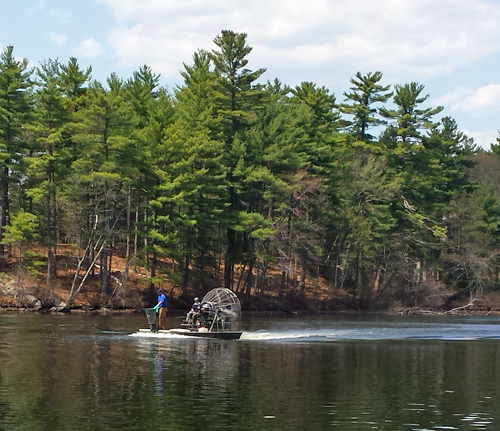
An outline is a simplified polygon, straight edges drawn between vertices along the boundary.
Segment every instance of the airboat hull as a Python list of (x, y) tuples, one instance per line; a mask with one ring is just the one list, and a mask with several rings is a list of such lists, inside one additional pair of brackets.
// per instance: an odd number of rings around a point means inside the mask
[(171, 329), (170, 333), (178, 335), (190, 336), (193, 337), (206, 338), (229, 339), (239, 339), (243, 333), (240, 331), (235, 331), (213, 332), (204, 332), (192, 331), (184, 329)]
[(192, 313), (188, 313), (185, 323), (181, 324), (182, 328), (177, 328), (169, 330), (158, 330), (156, 308), (147, 308), (144, 310), (150, 327), (149, 329), (140, 329), (139, 332), (148, 332), (151, 334), (171, 334), (202, 338), (229, 339), (239, 339), (243, 333), (240, 330), (241, 308), (240, 302), (235, 293), (226, 288), (215, 288), (208, 292), (203, 298), (200, 305), (197, 309), (193, 308)]
[(209, 338), (229, 340), (237, 340), (242, 336), (242, 331), (235, 331), (213, 332), (203, 332), (191, 331), (187, 329), (182, 329), (160, 330), (154, 332), (149, 329), (139, 329), (139, 333), (148, 333), (169, 334), (180, 335), (192, 337), (203, 338)]

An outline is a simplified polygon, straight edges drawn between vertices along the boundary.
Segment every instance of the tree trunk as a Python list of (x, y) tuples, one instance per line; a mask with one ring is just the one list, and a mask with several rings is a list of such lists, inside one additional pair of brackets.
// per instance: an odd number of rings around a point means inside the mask
[(8, 179), (9, 171), (7, 166), (3, 166), (3, 177), (1, 180), (1, 197), (0, 220), (0, 262), (3, 264), (5, 261), (5, 246), (1, 242), (3, 239), (5, 228), (7, 224), (8, 213), (9, 199), (9, 184)]
[(52, 283), (53, 275), (53, 254), (52, 239), (53, 237), (52, 234), (51, 205), (50, 190), (47, 194), (47, 286), (50, 287)]
[(249, 297), (251, 295), (251, 291), (253, 280), (253, 270), (255, 262), (255, 258), (253, 255), (249, 260), (247, 275), (246, 281), (245, 284), (245, 296)]
[(378, 293), (382, 274), (382, 269), (381, 265), (379, 265), (377, 270), (376, 275), (373, 286), (373, 291), (374, 293)]
[(301, 293), (303, 293), (305, 292), (306, 282), (306, 275), (307, 273), (306, 268), (306, 264), (304, 259), (302, 262), (301, 274), (300, 281), (300, 289)]
[[(151, 241), (151, 251), (152, 249), (151, 261), (150, 280), (149, 293), (152, 299), (156, 291), (155, 280), (157, 269), (158, 263), (157, 254), (155, 250), (155, 241), (153, 238)], [(152, 215), (152, 228), (155, 229), (156, 227), (156, 211), (153, 210)]]
[(127, 200), (126, 223), (126, 251), (125, 258), (126, 262), (124, 272), (124, 280), (128, 280), (129, 278), (130, 255), (131, 243), (131, 189), (129, 185), (128, 192)]
[[(136, 261), (137, 263), (138, 243), (138, 235), (137, 230), (134, 235), (134, 271), (137, 272)], [(135, 218), (135, 225), (138, 226), (139, 218), (139, 201), (140, 200), (136, 199)]]
[(229, 289), (233, 288), (232, 287), (234, 271), (234, 258), (233, 254), (235, 253), (235, 233), (232, 229), (228, 228), (226, 234), (227, 239), (226, 250), (225, 262), (224, 275), (224, 286)]
[(182, 286), (182, 290), (183, 294), (187, 294), (187, 289), (189, 284), (190, 272), (190, 257), (188, 254), (185, 258), (184, 265), (184, 272)]
[(105, 241), (103, 245), (104, 246), (103, 250), (101, 254), (100, 265), (100, 277), (101, 291), (101, 295), (107, 294), (109, 275), (108, 277), (107, 264), (108, 245), (106, 241)]
[(56, 195), (52, 172), (50, 176), (49, 182), (50, 188), (47, 193), (47, 285), (50, 286), (55, 278), (57, 278), (56, 256), (57, 248), (56, 207)]

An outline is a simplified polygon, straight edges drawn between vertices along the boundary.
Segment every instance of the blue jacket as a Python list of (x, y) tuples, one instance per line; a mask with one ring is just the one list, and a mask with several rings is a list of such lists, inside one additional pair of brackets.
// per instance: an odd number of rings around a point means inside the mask
[(160, 293), (158, 296), (158, 300), (159, 308), (167, 308), (167, 299), (165, 294), (164, 293)]

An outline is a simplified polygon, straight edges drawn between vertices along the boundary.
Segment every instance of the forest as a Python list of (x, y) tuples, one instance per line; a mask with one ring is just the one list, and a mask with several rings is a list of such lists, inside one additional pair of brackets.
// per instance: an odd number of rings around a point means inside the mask
[[(63, 271), (62, 249), (71, 250), (71, 276), (67, 279), (65, 300), (70, 306), (91, 283), (102, 303), (136, 288), (131, 275), (143, 272), (142, 292), (154, 294), (158, 286), (175, 286), (181, 297), (222, 285), (247, 298), (287, 295), (305, 299), (321, 287), (327, 298), (343, 291), (356, 309), (383, 308), (395, 302), (418, 307), (438, 285), (450, 296), (472, 299), (499, 290), (500, 212), (500, 141), (485, 152), (460, 130), (454, 118), (439, 116), (444, 107), (434, 106), (421, 83), (384, 84), (382, 71), (357, 72), (344, 94), (335, 96), (325, 87), (306, 81), (292, 88), (276, 78), (265, 81), (266, 68), (249, 68), (247, 34), (224, 30), (213, 39), (213, 51), (198, 50), (180, 72), (182, 83), (170, 90), (159, 85), (160, 77), (146, 64), (125, 80), (112, 72), (104, 84), (92, 79), (92, 68), (82, 68), (75, 57), (65, 63), (50, 59), (31, 69), (27, 59), (17, 60), (12, 45), (2, 50), (0, 62), (0, 279), (14, 273), (20, 290), (24, 273), (50, 292)], [(118, 273), (113, 262), (118, 255), (126, 264)]]

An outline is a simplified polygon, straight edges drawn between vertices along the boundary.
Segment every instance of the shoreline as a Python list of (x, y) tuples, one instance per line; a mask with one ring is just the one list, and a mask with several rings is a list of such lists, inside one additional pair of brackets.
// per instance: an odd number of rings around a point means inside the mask
[[(495, 308), (487, 310), (479, 309), (470, 309), (467, 305), (450, 310), (441, 310), (416, 308), (396, 308), (384, 310), (325, 310), (321, 311), (307, 310), (242, 310), (242, 315), (261, 316), (273, 316), (277, 317), (294, 316), (324, 316), (347, 315), (357, 316), (367, 315), (410, 316), (500, 316), (500, 308)], [(56, 315), (112, 315), (137, 314), (144, 313), (145, 308), (136, 308), (114, 309), (106, 308), (86, 309), (79, 307), (74, 308), (64, 307), (57, 309), (57, 307), (37, 309), (26, 307), (4, 306), (0, 306), (0, 314), (11, 314), (34, 313)], [(181, 316), (188, 312), (184, 309), (174, 309), (169, 311), (170, 315)]]

